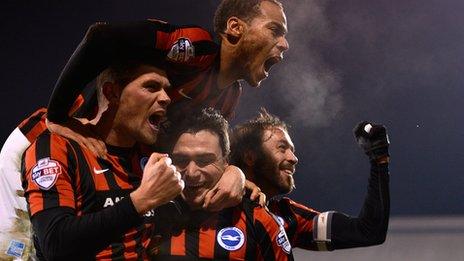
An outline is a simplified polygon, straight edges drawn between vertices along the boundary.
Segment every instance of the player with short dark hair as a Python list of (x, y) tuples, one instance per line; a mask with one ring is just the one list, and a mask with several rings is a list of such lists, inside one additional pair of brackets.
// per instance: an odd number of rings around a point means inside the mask
[(150, 224), (148, 218), (153, 215), (152, 209), (163, 205), (178, 195), (184, 187), (180, 174), (171, 164), (171, 160), (167, 155), (155, 153), (146, 156), (140, 150), (138, 144), (155, 144), (160, 126), (160, 121), (165, 115), (170, 99), (165, 90), (169, 88), (170, 84), (164, 71), (151, 65), (137, 64), (131, 70), (131, 80), (123, 85), (108, 78), (99, 87), (107, 100), (107, 108), (93, 128), (107, 144), (108, 152), (105, 159), (96, 156), (88, 149), (71, 140), (56, 134), (42, 133), (26, 151), (23, 158), (22, 173), (23, 186), (34, 231), (34, 242), (39, 260), (132, 260), (147, 259), (144, 247), (149, 243)]
[[(177, 26), (156, 20), (119, 24), (96, 23), (90, 27), (81, 43), (69, 60), (56, 83), (48, 108), (48, 113), (39, 121), (31, 120), (24, 123), (28, 128), (16, 129), (6, 141), (1, 153), (1, 159), (9, 162), (2, 165), (0, 176), (7, 171), (12, 178), (7, 182), (15, 184), (1, 188), (20, 187), (18, 178), (14, 183), (14, 175), (19, 176), (19, 164), (21, 154), (39, 134), (45, 131), (45, 116), (52, 122), (61, 123), (72, 119), (71, 108), (76, 99), (88, 83), (109, 66), (125, 60), (138, 59), (165, 68), (172, 85), (171, 89), (167, 90), (172, 102), (169, 107), (167, 121), (163, 122), (163, 129), (167, 129), (188, 114), (192, 109), (204, 107), (215, 107), (228, 118), (233, 117), (242, 89), (238, 79), (246, 79), (251, 86), (258, 86), (263, 79), (267, 77), (271, 67), (282, 60), (283, 52), (288, 49), (288, 43), (285, 37), (287, 30), (286, 18), (281, 6), (274, 1), (263, 0), (255, 3), (253, 10), (261, 10), (251, 19), (242, 20), (238, 17), (229, 17), (226, 28), (220, 34), (220, 45), (214, 42), (212, 36), (202, 28), (194, 26)], [(72, 121), (65, 127), (50, 123), (49, 128), (53, 131), (76, 140), (80, 144), (86, 146), (99, 155), (105, 157), (104, 143), (86, 128), (84, 133), (76, 134), (80, 122)], [(210, 207), (217, 208), (221, 206), (224, 198), (235, 198), (238, 194), (225, 185), (221, 185), (219, 192), (225, 192), (228, 196), (219, 193), (212, 197)], [(82, 118), (94, 119), (95, 115), (92, 106), (83, 106), (78, 115)], [(96, 99), (88, 97), (87, 93), (83, 93), (86, 101), (91, 103)], [(10, 204), (10, 200), (0, 197), (0, 201)], [(15, 196), (19, 203), (26, 204), (22, 198)], [(12, 208), (7, 216), (16, 217)], [(249, 0), (241, 0), (242, 4), (248, 4)], [(4, 165), (12, 165), (13, 172)], [(4, 194), (16, 194), (13, 190)], [(220, 181), (217, 186), (228, 183)], [(91, 95), (92, 88), (87, 88)]]
[(147, 250), (153, 255), (151, 260), (288, 260), (293, 260), (291, 249), (284, 229), (267, 210), (246, 198), (238, 206), (224, 209), (218, 212), (205, 212), (201, 207), (205, 198), (206, 191), (214, 186), (221, 176), (228, 163), (229, 144), (228, 123), (218, 112), (209, 108), (194, 114), (177, 127), (172, 152), (173, 163), (182, 175), (185, 182), (185, 188), (177, 200), (179, 208), (183, 209), (183, 215), (179, 217), (171, 215), (159, 217), (155, 223), (153, 239)]
[(388, 150), (389, 142), (384, 126), (361, 122), (355, 129), (355, 136), (358, 143), (368, 156), (371, 164), (371, 169), (367, 194), (364, 204), (359, 216), (352, 217), (336, 211), (330, 211), (322, 213), (295, 202), (286, 197), (277, 197), (291, 192), (294, 187), (293, 175), (298, 161), (293, 143), (288, 132), (288, 126), (276, 116), (270, 114), (263, 110), (257, 117), (234, 128), (231, 138), (231, 162), (241, 168), (249, 180), (256, 183), (269, 198), (269, 208), (284, 224), (292, 246), (313, 250), (330, 250), (375, 245), (384, 243), (388, 227), (389, 213), (389, 174), (388, 170), (389, 156)]

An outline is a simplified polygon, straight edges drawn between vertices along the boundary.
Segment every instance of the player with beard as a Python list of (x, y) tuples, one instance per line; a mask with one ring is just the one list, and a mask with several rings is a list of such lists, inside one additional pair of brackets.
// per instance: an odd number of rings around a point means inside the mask
[[(164, 62), (172, 87), (167, 91), (172, 101), (168, 109), (168, 118), (162, 125), (166, 129), (193, 109), (206, 106), (218, 108), (228, 119), (232, 117), (239, 100), (242, 88), (237, 80), (244, 79), (252, 86), (258, 86), (268, 75), (271, 67), (282, 60), (284, 51), (288, 50), (288, 43), (285, 37), (287, 30), (286, 18), (281, 3), (275, 0), (223, 0), (217, 9), (214, 21), (214, 27), (220, 41), (216, 44), (209, 33), (200, 27), (190, 26), (177, 26), (156, 20), (151, 20), (135, 23), (118, 24), (98, 23), (90, 27), (83, 40), (69, 60), (56, 83), (49, 105), (47, 115), (43, 108), (32, 115), (13, 131), (3, 146), (0, 157), (0, 176), (6, 178), (2, 180), (0, 203), (7, 206), (17, 205), (24, 211), (25, 201), (21, 196), (19, 176), (19, 163), (23, 152), (40, 134), (46, 131), (45, 118), (53, 122), (63, 124), (68, 121), (67, 127), (50, 123), (50, 130), (70, 138), (87, 147), (103, 158), (106, 154), (105, 144), (98, 136), (81, 127), (79, 122), (73, 121), (68, 114), (73, 104), (86, 85), (105, 69), (115, 63), (127, 59)], [(226, 199), (232, 199), (228, 205), (237, 203), (242, 191), (235, 188), (243, 186), (243, 179), (236, 178), (242, 174), (235, 168), (230, 167), (237, 175), (225, 175), (226, 179), (219, 182), (217, 188), (210, 193), (206, 206), (212, 209), (223, 208)], [(1, 247), (13, 244), (24, 246), (23, 236), (8, 235), (0, 238), (2, 243)], [(94, 118), (94, 106), (89, 106), (80, 110), (89, 120)], [(13, 207), (4, 212), (5, 218), (11, 220), (18, 218)], [(3, 231), (9, 231), (9, 224)], [(160, 137), (159, 141), (166, 140)]]
[(382, 125), (376, 125), (366, 122), (359, 123), (354, 130), (355, 137), (358, 143), (368, 156), (371, 164), (371, 170), (366, 198), (360, 214), (355, 218), (336, 211), (319, 212), (293, 201), (287, 197), (279, 197), (292, 191), (294, 187), (294, 181), (293, 176), (298, 159), (295, 154), (295, 149), (286, 124), (278, 118), (262, 110), (258, 117), (234, 128), (231, 138), (231, 162), (241, 168), (248, 179), (256, 183), (271, 200), (268, 203), (270, 211), (277, 215), (285, 227), (292, 246), (307, 249), (320, 251), (368, 246), (382, 244), (385, 240), (388, 227), (389, 213), (389, 174), (388, 170), (389, 156), (388, 150), (389, 142), (386, 130)]

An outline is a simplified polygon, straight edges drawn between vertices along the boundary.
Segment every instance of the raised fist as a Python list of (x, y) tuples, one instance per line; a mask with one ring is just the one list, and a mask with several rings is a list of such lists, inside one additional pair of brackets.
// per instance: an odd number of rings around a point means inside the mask
[(388, 148), (390, 143), (387, 132), (385, 126), (381, 125), (377, 125), (366, 121), (363, 121), (356, 126), (353, 130), (356, 140), (358, 144), (364, 151), (368, 155), (370, 160), (379, 163), (388, 163), (389, 159), (389, 155)]

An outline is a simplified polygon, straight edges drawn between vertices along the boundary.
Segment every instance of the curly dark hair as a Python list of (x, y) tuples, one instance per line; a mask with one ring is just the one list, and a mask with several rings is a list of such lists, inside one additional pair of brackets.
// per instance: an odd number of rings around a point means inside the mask
[(218, 34), (223, 33), (226, 28), (227, 21), (230, 17), (235, 16), (243, 20), (248, 23), (254, 18), (258, 15), (261, 14), (260, 5), (261, 2), (266, 1), (274, 3), (282, 7), (282, 5), (279, 1), (275, 0), (223, 0), (219, 5), (215, 12), (214, 19), (214, 31)]
[(231, 133), (231, 148), (230, 163), (240, 168), (245, 169), (244, 156), (246, 151), (251, 151), (259, 153), (262, 149), (263, 137), (265, 130), (276, 128), (281, 128), (288, 132), (289, 126), (283, 121), (276, 116), (269, 113), (263, 108), (261, 108), (257, 117), (235, 127)]

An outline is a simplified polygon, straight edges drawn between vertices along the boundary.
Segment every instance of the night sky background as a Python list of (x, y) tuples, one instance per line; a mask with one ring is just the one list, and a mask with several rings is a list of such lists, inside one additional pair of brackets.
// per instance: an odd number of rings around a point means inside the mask
[[(367, 158), (356, 145), (351, 129), (363, 119), (387, 125), (391, 141), (391, 215), (464, 215), (464, 151), (464, 114), (462, 107), (464, 92), (462, 85), (464, 81), (464, 2), (456, 0), (424, 0), (420, 1), (378, 0), (327, 1), (313, 0), (283, 0), (288, 20), (290, 49), (285, 55), (284, 61), (272, 69), (271, 76), (256, 90), (245, 84), (235, 123), (253, 117), (261, 105), (293, 126), (291, 132), (300, 162), (295, 175), (297, 189), (291, 194), (292, 198), (319, 210), (339, 210), (355, 216), (361, 208), (366, 191), (369, 166)], [(212, 17), (219, 0), (125, 1), (42, 1), (2, 1), (0, 33), (1, 89), (1, 113), (0, 142), (3, 143), (9, 134), (21, 120), (40, 106), (45, 106), (60, 72), (90, 24), (97, 21), (123, 21), (156, 18), (175, 24), (197, 24), (212, 31)]]

